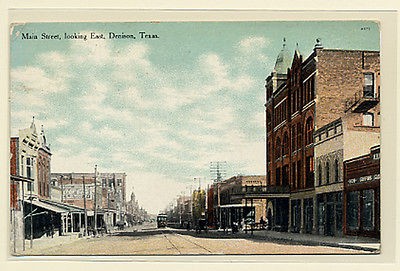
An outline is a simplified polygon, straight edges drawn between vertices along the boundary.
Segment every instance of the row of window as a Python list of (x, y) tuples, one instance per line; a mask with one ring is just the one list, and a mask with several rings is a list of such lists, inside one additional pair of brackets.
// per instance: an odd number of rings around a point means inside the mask
[(308, 79), (308, 80), (303, 83), (303, 87), (293, 91), (291, 95), (291, 107), (290, 111), (292, 115), (294, 113), (296, 112), (315, 98), (315, 84), (314, 75)]
[[(115, 187), (115, 179), (108, 179), (108, 186), (111, 187)], [(102, 187), (106, 187), (107, 185), (107, 179), (103, 178), (102, 181)], [(117, 179), (117, 184), (118, 186), (122, 186), (122, 179)]]
[[(371, 231), (380, 226), (375, 224), (375, 217), (378, 215), (374, 212), (377, 208), (375, 201), (375, 195), (376, 191), (372, 189), (348, 192), (347, 196), (347, 202), (346, 223), (348, 230), (360, 230)], [(317, 221), (317, 230), (319, 234), (330, 235), (342, 234), (343, 218), (343, 196), (342, 192), (332, 193), (317, 196), (317, 217), (315, 218)], [(313, 214), (313, 198), (308, 198), (303, 200), (303, 206), (301, 206), (301, 202), (299, 199), (291, 201), (291, 224), (292, 232), (299, 232), (301, 225), (301, 213), (303, 210), (304, 218), (304, 228), (307, 233), (311, 233), (314, 219)]]
[(373, 230), (375, 226), (375, 192), (372, 188), (368, 190), (358, 191), (353, 191), (348, 193), (347, 208), (347, 225), (349, 230)]
[[(287, 99), (283, 100), (274, 110), (274, 128), (281, 123), (286, 119), (288, 111), (291, 115), (296, 112), (305, 105), (311, 101), (315, 99), (315, 89), (314, 76), (311, 77), (303, 83), (303, 87), (295, 90), (291, 93), (290, 98), (290, 104)], [(268, 110), (267, 115), (267, 128), (270, 132), (272, 121), (270, 112)], [(290, 109), (289, 106), (290, 105)]]
[[(302, 180), (302, 161), (300, 160), (292, 163), (291, 168), (291, 172), (290, 187), (295, 189), (314, 188), (314, 160), (313, 156), (306, 156), (306, 163), (305, 167), (306, 173), (306, 181), (304, 187)], [(289, 174), (290, 172), (289, 165), (285, 165), (282, 167), (276, 167), (275, 172), (276, 185), (285, 187), (289, 185)], [(268, 185), (271, 185), (271, 173), (272, 172), (268, 171), (267, 182)]]
[[(296, 125), (292, 125), (291, 130), (291, 142), (292, 152), (297, 151), (295, 150), (301, 149), (302, 145), (302, 127), (301, 123), (297, 123)], [(278, 136), (276, 140), (275, 147), (275, 159), (277, 159), (288, 154), (289, 152), (289, 137), (286, 131), (283, 136), (283, 142), (281, 142), (281, 138)], [(306, 133), (305, 144), (308, 145), (313, 143), (313, 136), (314, 126), (312, 117), (309, 117), (306, 122)], [(271, 146), (268, 142), (267, 149), (267, 161), (270, 162), (271, 152)]]
[[(328, 184), (334, 182), (339, 182), (340, 177), (339, 174), (339, 161), (335, 158), (333, 165), (333, 175), (332, 177), (331, 170), (331, 166), (329, 161), (326, 161), (325, 164), (321, 163), (319, 163), (318, 168), (318, 184), (320, 187), (323, 183)], [(325, 182), (322, 181), (325, 180)]]

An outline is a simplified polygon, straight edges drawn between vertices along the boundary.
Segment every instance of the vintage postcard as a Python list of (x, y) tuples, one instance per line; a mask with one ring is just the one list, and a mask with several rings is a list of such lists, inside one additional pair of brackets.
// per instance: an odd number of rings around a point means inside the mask
[(380, 25), (372, 21), (265, 21), (209, 22), (26, 23), (10, 25), (10, 204), (9, 249), (12, 256), (40, 255), (44, 256), (183, 255), (264, 255), (379, 254), (381, 231), (380, 99), (381, 95)]

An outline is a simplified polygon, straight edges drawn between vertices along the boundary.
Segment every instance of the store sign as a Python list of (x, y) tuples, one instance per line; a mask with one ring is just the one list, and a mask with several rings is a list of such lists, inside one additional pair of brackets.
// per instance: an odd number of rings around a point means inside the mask
[(380, 174), (373, 174), (375, 175), (370, 175), (357, 178), (354, 178), (350, 179), (347, 181), (349, 185), (358, 184), (362, 183), (371, 182), (376, 180), (380, 180)]
[[(63, 186), (63, 196), (65, 200), (74, 200), (83, 199), (84, 197), (84, 193), (83, 185), (72, 184), (68, 184)], [(94, 185), (90, 184), (91, 185), (86, 185), (85, 190), (85, 194), (87, 199), (92, 199), (94, 194)]]

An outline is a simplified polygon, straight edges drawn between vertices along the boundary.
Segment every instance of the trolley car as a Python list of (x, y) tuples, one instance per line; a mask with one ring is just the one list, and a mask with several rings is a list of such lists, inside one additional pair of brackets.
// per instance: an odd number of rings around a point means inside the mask
[(165, 228), (167, 225), (167, 215), (165, 214), (159, 214), (157, 217), (157, 228)]

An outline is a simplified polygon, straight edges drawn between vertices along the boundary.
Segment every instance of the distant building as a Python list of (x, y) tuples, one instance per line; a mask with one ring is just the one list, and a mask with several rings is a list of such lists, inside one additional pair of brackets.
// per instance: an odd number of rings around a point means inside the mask
[(151, 218), (150, 217), (146, 210), (145, 210), (141, 207), (140, 206), (134, 192), (132, 192), (131, 195), (130, 200), (126, 202), (126, 218), (127, 222), (131, 225), (135, 225), (142, 222), (147, 221)]
[(240, 224), (243, 228), (244, 224), (258, 224), (261, 220), (262, 217), (265, 222), (266, 218), (266, 199), (259, 195), (259, 192), (264, 188), (266, 188), (266, 177), (262, 175), (243, 176), (237, 175), (218, 183), (214, 183), (212, 188), (214, 192), (213, 201), (216, 224), (219, 228), (231, 228), (234, 223)]
[(92, 173), (52, 173), (51, 178), (52, 192), (54, 196), (58, 195), (60, 192), (62, 202), (76, 206), (80, 208), (84, 208), (84, 194), (86, 198), (86, 206), (90, 219), (90, 223), (94, 224), (94, 212), (97, 211), (97, 227), (101, 227), (103, 222), (110, 226), (116, 225), (119, 221), (124, 222), (126, 210), (126, 173), (98, 173), (96, 177), (96, 183), (94, 172)]

